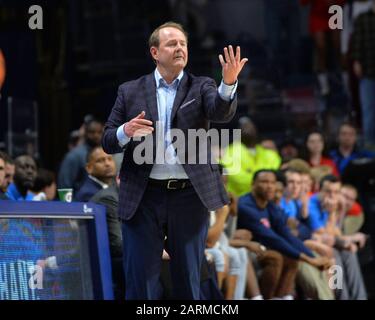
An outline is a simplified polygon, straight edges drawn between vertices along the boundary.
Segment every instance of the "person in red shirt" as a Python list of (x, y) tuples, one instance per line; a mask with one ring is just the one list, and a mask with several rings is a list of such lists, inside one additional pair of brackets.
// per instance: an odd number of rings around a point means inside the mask
[(330, 37), (335, 53), (336, 58), (335, 61), (340, 61), (341, 54), (340, 49), (340, 29), (333, 30), (329, 28), (329, 20), (331, 16), (329, 12), (329, 7), (333, 5), (344, 5), (346, 0), (299, 0), (302, 5), (311, 4), (309, 20), (309, 30), (314, 40), (317, 52), (317, 75), (320, 87), (321, 95), (328, 95), (330, 91), (327, 70), (327, 63), (326, 59), (327, 55), (326, 37)]
[(332, 174), (339, 177), (339, 173), (337, 168), (333, 160), (328, 157), (324, 155), (324, 139), (323, 135), (319, 132), (311, 132), (307, 137), (305, 145), (305, 160), (309, 163), (311, 167), (324, 166), (329, 166), (332, 170)]

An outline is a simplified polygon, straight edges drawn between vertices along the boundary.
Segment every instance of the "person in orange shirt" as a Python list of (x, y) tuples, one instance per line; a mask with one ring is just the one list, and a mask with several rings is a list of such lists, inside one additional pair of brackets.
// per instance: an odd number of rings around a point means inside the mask
[(6, 70), (5, 59), (1, 50), (0, 48), (0, 92), (5, 80)]

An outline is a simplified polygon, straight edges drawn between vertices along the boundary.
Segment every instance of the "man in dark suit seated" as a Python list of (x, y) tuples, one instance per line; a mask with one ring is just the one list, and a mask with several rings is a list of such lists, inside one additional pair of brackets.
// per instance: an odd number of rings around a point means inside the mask
[(107, 154), (103, 151), (102, 147), (94, 147), (88, 154), (87, 159), (86, 170), (89, 176), (85, 179), (83, 184), (74, 197), (74, 201), (87, 202), (95, 194), (100, 190), (108, 188), (113, 182), (115, 175), (115, 163), (112, 156)]
[[(200, 274), (203, 258), (208, 225), (208, 210), (216, 210), (229, 202), (220, 178), (219, 168), (217, 164), (199, 162), (199, 154), (191, 155), (187, 152), (193, 139), (188, 139), (188, 129), (202, 130), (207, 133), (211, 121), (220, 122), (228, 122), (234, 117), (237, 104), (236, 94), (237, 78), (247, 59), (241, 59), (239, 46), (235, 53), (232, 46), (224, 49), (224, 57), (220, 54), (219, 59), (222, 66), (223, 81), (218, 89), (214, 80), (206, 77), (197, 77), (183, 70), (188, 62), (187, 35), (182, 26), (173, 22), (169, 22), (155, 29), (149, 40), (150, 53), (156, 65), (156, 69), (151, 73), (133, 81), (126, 82), (119, 87), (117, 99), (106, 124), (102, 140), (103, 150), (111, 154), (121, 152), (125, 153), (120, 174), (119, 216), (122, 221), (124, 254), (124, 265), (126, 277), (126, 299), (160, 299), (160, 287), (161, 257), (164, 246), (164, 239), (167, 235), (167, 251), (169, 256), (174, 299), (200, 299)], [(176, 144), (171, 135), (177, 128), (183, 133), (184, 147), (180, 148), (181, 153), (175, 151)], [(152, 157), (143, 161), (140, 149), (146, 143), (146, 154), (152, 153)], [(205, 139), (208, 158), (211, 159), (210, 140), (207, 135)], [(166, 159), (161, 161), (157, 161), (155, 150), (161, 150)]]
[(121, 300), (125, 298), (125, 280), (123, 271), (122, 260), (123, 251), (122, 242), (122, 238), (121, 223), (118, 218), (119, 186), (119, 178), (117, 178), (115, 183), (108, 187), (97, 192), (89, 201), (92, 202), (104, 205), (106, 208), (106, 218), (108, 231), (112, 269), (112, 274), (114, 285), (115, 300)]

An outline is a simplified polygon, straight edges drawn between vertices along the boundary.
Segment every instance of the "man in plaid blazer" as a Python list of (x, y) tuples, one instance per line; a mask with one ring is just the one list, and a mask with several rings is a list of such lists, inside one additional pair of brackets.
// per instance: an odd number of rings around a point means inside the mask
[[(125, 152), (120, 174), (119, 216), (122, 221), (124, 252), (124, 268), (126, 280), (126, 299), (157, 299), (161, 297), (160, 274), (162, 252), (164, 247), (169, 252), (174, 295), (178, 299), (199, 299), (200, 268), (204, 254), (208, 223), (208, 210), (214, 210), (228, 203), (228, 198), (222, 184), (217, 164), (210, 164), (210, 150), (207, 150), (208, 164), (192, 164), (200, 154), (191, 156), (187, 151), (190, 142), (187, 136), (188, 129), (209, 129), (210, 121), (227, 122), (233, 118), (237, 104), (236, 98), (237, 76), (248, 59), (241, 59), (239, 46), (234, 53), (232, 46), (224, 49), (224, 55), (219, 56), (223, 71), (223, 81), (218, 89), (212, 79), (204, 77), (196, 77), (184, 71), (188, 59), (187, 36), (181, 25), (171, 22), (156, 28), (149, 39), (150, 53), (157, 67), (153, 73), (123, 84), (119, 87), (117, 99), (107, 122), (102, 140), (103, 149), (108, 153)], [(183, 155), (175, 152), (175, 145), (170, 132), (178, 128), (184, 133), (185, 149)], [(152, 151), (152, 163), (139, 163), (139, 153), (137, 149), (148, 139), (152, 146), (144, 153)], [(166, 162), (155, 161), (159, 146), (163, 146)], [(208, 141), (207, 149), (211, 148)]]

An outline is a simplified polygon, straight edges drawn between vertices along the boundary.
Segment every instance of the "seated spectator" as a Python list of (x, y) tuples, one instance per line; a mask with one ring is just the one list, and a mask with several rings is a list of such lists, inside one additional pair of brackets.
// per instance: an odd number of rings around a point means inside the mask
[(340, 229), (338, 225), (341, 183), (338, 178), (332, 175), (328, 175), (321, 180), (320, 192), (311, 197), (309, 203), (309, 222), (310, 228), (313, 233), (313, 238), (334, 247), (336, 264), (342, 268), (344, 277), (343, 282), (343, 287), (336, 291), (338, 298), (344, 300), (348, 299), (359, 300), (367, 299), (367, 295), (362, 276), (358, 260), (356, 253), (357, 249), (357, 245), (354, 240), (343, 237)]
[(309, 198), (313, 195), (313, 185), (314, 181), (311, 173), (310, 171), (308, 172), (301, 172), (301, 180), (302, 184), (301, 197), (303, 197), (305, 196)]
[[(236, 229), (237, 223), (238, 202), (236, 197), (229, 193), (230, 202), (229, 209), (230, 213), (226, 222), (226, 226), (224, 231), (229, 240), (229, 244), (231, 247), (240, 249), (240, 252), (245, 268), (240, 275), (245, 278), (238, 278), (236, 289), (236, 297), (242, 298), (244, 295), (252, 300), (264, 300), (260, 290), (253, 260), (260, 256), (263, 252), (262, 246), (258, 243), (252, 241), (252, 235), (250, 231), (243, 229)], [(269, 267), (267, 263), (264, 267), (265, 268)], [(226, 180), (224, 179), (224, 184), (226, 187)]]
[(15, 170), (15, 165), (13, 160), (9, 155), (4, 152), (1, 152), (0, 150), (0, 156), (4, 159), (5, 163), (5, 176), (3, 181), (0, 185), (0, 190), (1, 190), (5, 193), (8, 187), (13, 181)]
[[(244, 229), (236, 230), (237, 225), (238, 199), (236, 196), (229, 192), (228, 195), (230, 200), (229, 211), (230, 213), (227, 218), (224, 231), (229, 240), (229, 244), (231, 247), (238, 248), (245, 268), (238, 278), (235, 294), (235, 297), (241, 298), (245, 295), (246, 298), (250, 298), (252, 300), (264, 300), (260, 290), (254, 264), (254, 260), (263, 252), (259, 243), (251, 241), (252, 236), (250, 231)], [(225, 188), (227, 187), (227, 176), (222, 174), (222, 178)], [(263, 267), (267, 268), (269, 263), (273, 263), (273, 261), (267, 261)]]
[(287, 216), (287, 223), (290, 228), (292, 233), (296, 236), (303, 241), (311, 238), (311, 233), (309, 228), (307, 224), (308, 214), (308, 202), (309, 198), (304, 194), (302, 196), (302, 179), (301, 175), (297, 170), (289, 169), (285, 171), (286, 182), (286, 186), (284, 191), (284, 195), (280, 202), (280, 206), (283, 210)]
[(333, 149), (329, 154), (335, 163), (341, 176), (344, 172), (349, 163), (353, 160), (361, 158), (375, 158), (375, 153), (364, 150), (359, 149), (357, 145), (357, 129), (352, 123), (345, 122), (340, 125), (338, 135), (338, 145), (337, 149)]
[(107, 154), (103, 151), (102, 147), (98, 146), (90, 150), (87, 156), (87, 160), (86, 169), (88, 176), (81, 187), (75, 195), (73, 200), (84, 202), (89, 201), (90, 198), (100, 190), (108, 188), (113, 182), (116, 172), (115, 163), (112, 156)]
[[(1, 186), (5, 178), (5, 160), (0, 153), (0, 184)], [(8, 200), (8, 199), (2, 191), (0, 188), (0, 200)]]
[(280, 297), (278, 298), (289, 297), (293, 294), (294, 282), (297, 273), (298, 261), (303, 261), (319, 268), (324, 268), (329, 267), (330, 263), (328, 259), (323, 257), (315, 257), (313, 254), (299, 239), (292, 235), (287, 225), (287, 220), (281, 209), (271, 202), (275, 195), (276, 175), (274, 171), (270, 170), (259, 170), (254, 175), (252, 192), (243, 196), (239, 199), (238, 212), (238, 228), (248, 229), (254, 234), (254, 239), (271, 250), (276, 252), (276, 254), (282, 256), (281, 271), (277, 273), (273, 273), (272, 285), (269, 283), (267, 287), (271, 287), (271, 290), (267, 289), (267, 293), (262, 292), (265, 298)]
[(344, 184), (341, 189), (341, 195), (343, 196), (344, 210), (344, 214), (342, 224), (342, 230), (343, 234), (350, 235), (348, 234), (353, 234), (359, 231), (363, 225), (364, 221), (364, 215), (362, 206), (357, 202), (358, 195), (357, 190), (354, 186), (348, 184)]
[(311, 173), (311, 167), (307, 161), (298, 158), (290, 161), (284, 164), (281, 168), (282, 170), (286, 170), (290, 169), (299, 172), (301, 176), (302, 188), (301, 192), (308, 197), (309, 197), (313, 194), (314, 186), (314, 179)]
[(35, 195), (33, 199), (33, 201), (51, 201), (55, 199), (56, 195), (56, 182), (54, 173), (48, 170), (41, 168), (39, 168), (37, 173), (37, 177), (36, 177), (32, 191)]
[(324, 138), (321, 132), (313, 131), (307, 136), (305, 144), (305, 152), (304, 156), (306, 161), (309, 163), (311, 167), (328, 166), (330, 167), (332, 171), (331, 173), (336, 176), (340, 176), (338, 170), (334, 161), (325, 155), (325, 147)]
[(119, 187), (120, 181), (117, 176), (116, 183), (107, 188), (99, 190), (90, 200), (92, 202), (104, 205), (106, 208), (106, 218), (107, 224), (111, 258), (112, 266), (112, 272), (114, 287), (115, 299), (125, 299), (125, 279), (122, 265), (123, 261), (122, 258), (123, 252), (121, 223), (118, 217)]
[(87, 176), (85, 168), (87, 157), (88, 152), (94, 147), (99, 146), (101, 142), (101, 138), (103, 131), (103, 124), (97, 120), (91, 119), (84, 124), (85, 130), (85, 139), (84, 143), (80, 144), (67, 153), (64, 158), (62, 162), (58, 176), (58, 188), (73, 188), (75, 192), (78, 190)]
[(249, 187), (252, 181), (254, 172), (261, 169), (278, 169), (281, 162), (280, 156), (273, 150), (266, 149), (259, 144), (257, 144), (257, 130), (251, 119), (244, 117), (239, 120), (241, 131), (241, 141), (236, 141), (227, 148), (222, 159), (222, 164), (228, 173), (227, 182), (228, 193), (230, 192), (237, 196), (240, 196), (249, 192)]
[[(234, 248), (229, 245), (228, 240), (224, 233), (225, 223), (230, 211), (228, 206), (224, 206), (224, 207), (210, 213), (210, 226), (207, 237), (207, 242), (208, 252), (216, 258), (215, 265), (219, 267), (218, 274), (218, 284), (220, 289), (225, 288), (225, 299), (230, 300), (235, 299), (235, 293), (238, 279), (242, 271), (241, 266), (241, 258), (239, 252)], [(224, 269), (217, 265), (224, 257)], [(219, 252), (215, 252), (218, 248), (224, 255), (220, 256)]]
[(283, 164), (280, 169), (282, 170), (289, 169), (289, 168), (292, 169), (296, 170), (300, 172), (309, 172), (311, 168), (310, 164), (306, 161), (302, 159), (298, 158), (294, 158), (284, 163)]
[(33, 158), (27, 155), (23, 155), (15, 158), (15, 169), (14, 182), (9, 185), (7, 189), (6, 195), (10, 200), (23, 201), (32, 201), (34, 196), (34, 195), (31, 191), (35, 181), (37, 173), (37, 167), (35, 162)]

